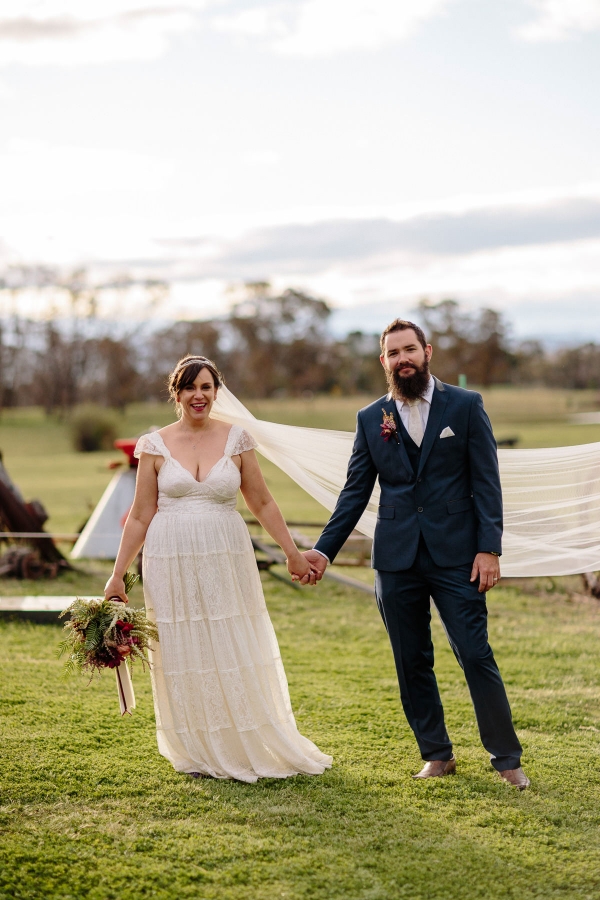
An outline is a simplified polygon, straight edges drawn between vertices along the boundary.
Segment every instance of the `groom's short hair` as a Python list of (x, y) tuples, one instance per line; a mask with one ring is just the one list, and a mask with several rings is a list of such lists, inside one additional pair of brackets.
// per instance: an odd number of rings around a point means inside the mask
[(419, 326), (412, 322), (398, 318), (397, 318), (385, 328), (381, 335), (380, 342), (381, 352), (383, 353), (385, 349), (385, 339), (388, 334), (399, 331), (411, 329), (414, 331), (421, 346), (425, 349), (427, 345), (427, 340), (424, 332)]

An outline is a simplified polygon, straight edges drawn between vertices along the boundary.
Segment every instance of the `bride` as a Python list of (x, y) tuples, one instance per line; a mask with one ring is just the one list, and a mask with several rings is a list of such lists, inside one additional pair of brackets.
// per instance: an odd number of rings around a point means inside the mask
[(154, 651), (151, 670), (159, 752), (181, 773), (254, 782), (260, 777), (287, 777), (298, 774), (321, 774), (333, 761), (297, 730), (277, 641), (266, 607), (250, 537), (235, 504), (239, 488), (250, 511), (285, 552), (291, 577), (307, 582), (311, 568), (296, 547), (283, 518), (264, 481), (255, 453), (256, 443), (240, 425), (231, 426), (210, 417), (222, 378), (214, 363), (203, 357), (189, 356), (180, 360), (169, 379), (169, 392), (177, 407), (180, 420), (139, 439), (135, 452), (140, 461), (134, 502), (126, 522), (114, 570), (104, 594), (127, 601), (122, 578), (144, 543), (143, 573), (146, 608), (159, 627), (160, 643)]

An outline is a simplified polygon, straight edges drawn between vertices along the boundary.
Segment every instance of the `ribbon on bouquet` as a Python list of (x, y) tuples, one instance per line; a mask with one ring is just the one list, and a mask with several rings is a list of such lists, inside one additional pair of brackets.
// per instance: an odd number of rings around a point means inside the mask
[[(136, 706), (133, 686), (129, 669), (127, 662), (123, 661), (115, 669), (117, 687), (121, 716), (127, 714), (132, 715), (132, 711)], [(123, 602), (119, 596), (109, 598), (114, 601)]]
[(134, 691), (129, 668), (126, 662), (121, 662), (115, 669), (121, 716), (127, 714), (132, 715), (132, 710), (136, 707)]

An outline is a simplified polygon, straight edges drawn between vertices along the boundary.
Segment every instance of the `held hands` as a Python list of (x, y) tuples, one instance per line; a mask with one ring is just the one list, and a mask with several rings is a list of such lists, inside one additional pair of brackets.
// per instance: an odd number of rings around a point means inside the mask
[[(286, 561), (288, 571), (293, 582), (297, 581), (301, 584), (305, 584), (310, 583), (311, 575), (311, 570), (310, 566), (299, 551), (297, 551), (288, 557)], [(315, 583), (313, 579), (312, 583)]]
[(125, 592), (125, 587), (123, 579), (113, 574), (106, 584), (104, 592), (105, 596), (105, 599), (117, 598), (125, 603), (128, 603), (128, 598)]
[(493, 554), (482, 552), (476, 555), (472, 569), (470, 581), (474, 582), (479, 575), (479, 584), (478, 591), (481, 593), (492, 589), (500, 581), (500, 565), (499, 558)]
[(311, 573), (311, 578), (309, 582), (301, 581), (302, 584), (309, 583), (313, 585), (322, 579), (324, 573), (327, 567), (328, 561), (323, 555), (314, 550), (308, 550), (303, 552), (302, 556), (307, 560), (310, 565)]
[(309, 584), (313, 586), (321, 579), (327, 565), (327, 561), (323, 556), (311, 550), (296, 554), (287, 560), (288, 571), (292, 577), (292, 581), (298, 581), (301, 585), (305, 585)]
[(306, 550), (299, 555), (309, 566), (309, 574), (299, 579), (300, 584), (310, 584), (314, 586), (323, 577), (323, 573), (327, 567), (327, 561), (323, 555), (315, 550)]

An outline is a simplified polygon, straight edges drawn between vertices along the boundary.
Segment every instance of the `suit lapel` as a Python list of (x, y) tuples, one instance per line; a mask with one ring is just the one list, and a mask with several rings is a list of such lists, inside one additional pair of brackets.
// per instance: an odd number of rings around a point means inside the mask
[[(414, 472), (407, 453), (398, 424), (400, 417), (395, 401), (392, 398), (383, 403), (381, 408), (393, 416), (397, 426), (398, 451), (401, 461), (410, 475), (414, 477)], [(390, 437), (390, 443), (397, 443), (394, 439)]]
[(448, 394), (445, 390), (442, 383), (436, 378), (428, 420), (422, 443), (418, 474), (420, 474), (424, 466), (438, 433), (439, 425), (447, 403), (448, 398)]

